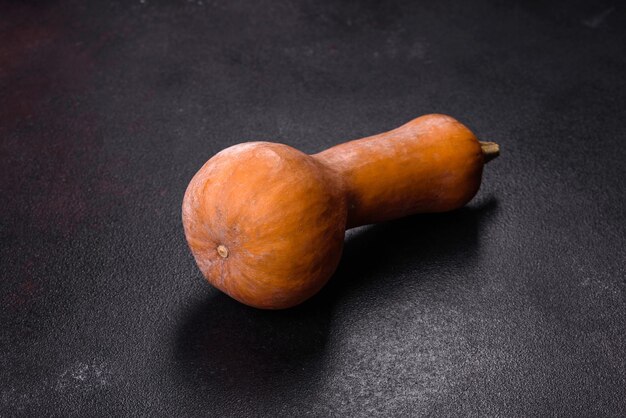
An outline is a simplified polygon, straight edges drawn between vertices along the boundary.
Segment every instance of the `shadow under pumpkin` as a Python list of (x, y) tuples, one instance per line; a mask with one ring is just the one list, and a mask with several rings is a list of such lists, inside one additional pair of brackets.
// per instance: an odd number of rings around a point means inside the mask
[[(375, 300), (385, 301), (384, 292), (395, 286), (407, 287), (407, 275), (411, 275), (412, 289), (418, 289), (415, 282), (436, 281), (438, 277), (425, 277), (407, 272), (420, 271), (420, 267), (453, 265), (469, 261), (479, 254), (480, 228), (497, 213), (497, 201), (491, 197), (480, 204), (443, 214), (418, 215), (386, 223), (359, 228), (348, 232), (342, 259), (335, 274), (321, 292), (301, 305), (287, 310), (267, 311), (249, 308), (218, 292), (189, 310), (185, 315), (176, 338), (174, 372), (195, 395), (213, 408), (237, 403), (242, 407), (281, 409), (279, 404), (307, 403), (302, 397), (302, 386), (309, 388), (307, 392), (314, 400), (324, 372), (324, 356), (333, 317), (333, 308), (350, 297), (353, 304), (369, 293), (384, 294)], [(290, 393), (296, 393), (294, 386), (299, 387), (299, 399), (292, 399)], [(367, 297), (363, 301), (371, 301), (375, 298)]]

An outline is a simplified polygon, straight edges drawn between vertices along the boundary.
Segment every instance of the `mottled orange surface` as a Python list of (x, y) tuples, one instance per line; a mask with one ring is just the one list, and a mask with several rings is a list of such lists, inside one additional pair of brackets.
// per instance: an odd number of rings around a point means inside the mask
[(387, 133), (345, 143), (311, 156), (285, 145), (267, 142), (253, 142), (236, 145), (217, 154), (202, 167), (190, 182), (184, 197), (182, 216), (186, 237), (199, 268), (211, 284), (241, 302), (258, 308), (279, 309), (297, 305), (319, 291), (334, 272), (341, 256), (345, 229), (417, 213), (449, 211), (465, 205), (478, 191), (485, 159), (479, 142), (469, 129), (451, 117), (442, 115), (425, 115)]

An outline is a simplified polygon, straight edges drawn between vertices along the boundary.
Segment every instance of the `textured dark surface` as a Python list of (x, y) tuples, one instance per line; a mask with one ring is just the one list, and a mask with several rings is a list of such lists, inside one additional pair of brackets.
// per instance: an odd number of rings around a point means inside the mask
[[(348, 416), (393, 415), (466, 416), (624, 416), (626, 412), (626, 194), (625, 189), (626, 7), (608, 2), (327, 2), (153, 1), (129, 2), (3, 2), (0, 9), (0, 416), (200, 416)], [(487, 166), (482, 190), (468, 208), (449, 214), (416, 217), (349, 232), (340, 269), (323, 292), (299, 308), (278, 312), (263, 312), (237, 304), (204, 282), (187, 249), (180, 222), (180, 204), (187, 182), (204, 161), (224, 147), (248, 140), (280, 141), (312, 153), (345, 140), (381, 132), (430, 111), (455, 115), (484, 139), (500, 142), (503, 156)]]

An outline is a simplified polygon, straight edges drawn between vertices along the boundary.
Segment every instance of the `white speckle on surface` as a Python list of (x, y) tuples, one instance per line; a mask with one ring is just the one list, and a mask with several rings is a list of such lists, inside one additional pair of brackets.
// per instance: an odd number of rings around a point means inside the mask
[(63, 372), (59, 374), (55, 387), (57, 391), (62, 391), (68, 389), (89, 388), (96, 388), (105, 386), (109, 384), (109, 380), (110, 372), (106, 363), (102, 362), (93, 361), (89, 363), (81, 362), (77, 362)]
[(396, 37), (392, 36), (391, 36), (387, 38), (386, 43), (385, 51), (388, 57), (393, 58), (397, 57), (398, 51), (398, 41)]
[(5, 405), (9, 405), (10, 403), (16, 396), (15, 392), (16, 392), (15, 388), (3, 388), (1, 394), (0, 399), (2, 403), (0, 404)]
[(422, 59), (424, 59), (426, 54), (426, 46), (424, 43), (416, 41), (409, 49), (408, 54), (407, 54), (409, 58)]
[(582, 24), (590, 28), (595, 29), (599, 27), (606, 19), (610, 14), (614, 12), (615, 8), (616, 7), (612, 6), (599, 13), (589, 17), (589, 18), (582, 20)]
[(101, 390), (112, 385), (112, 373), (110, 365), (106, 362), (97, 360), (76, 361), (59, 373), (43, 376), (39, 380), (38, 385), (28, 385), (15, 381), (12, 385), (0, 380), (0, 417), (4, 417), (3, 408), (8, 408), (14, 411), (19, 411), (37, 406), (44, 398), (66, 396), (75, 392), (91, 392)]

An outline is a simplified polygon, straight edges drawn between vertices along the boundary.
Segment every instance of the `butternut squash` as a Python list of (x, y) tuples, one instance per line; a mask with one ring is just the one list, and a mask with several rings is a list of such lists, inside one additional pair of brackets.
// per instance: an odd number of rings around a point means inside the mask
[(433, 114), (420, 117), (392, 131), (339, 145), (314, 155), (307, 155), (287, 145), (268, 142), (252, 142), (235, 145), (220, 152), (207, 161), (189, 183), (182, 205), (182, 218), (187, 241), (200, 270), (211, 284), (240, 302), (257, 308), (278, 309), (295, 306), (318, 292), (334, 273), (341, 256), (346, 229), (418, 213), (443, 212), (459, 208), (469, 202), (479, 189), (484, 164), (499, 154), (498, 144), (479, 141), (467, 127), (449, 116)]

